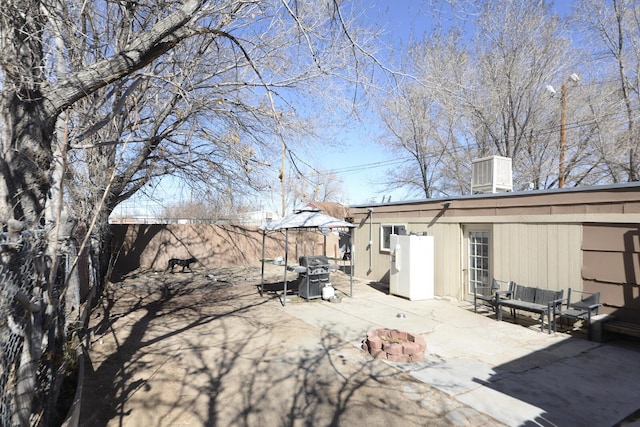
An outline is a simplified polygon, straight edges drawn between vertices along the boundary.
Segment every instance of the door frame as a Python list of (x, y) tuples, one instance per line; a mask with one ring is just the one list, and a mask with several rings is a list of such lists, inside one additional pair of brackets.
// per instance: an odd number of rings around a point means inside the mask
[(471, 266), (470, 239), (471, 233), (487, 233), (487, 252), (486, 256), (487, 260), (486, 277), (483, 284), (488, 285), (493, 275), (493, 224), (465, 224), (462, 226), (463, 232), (462, 264), (463, 276), (462, 291), (463, 299), (469, 301), (473, 301), (473, 292), (471, 286), (472, 275), (471, 274)]

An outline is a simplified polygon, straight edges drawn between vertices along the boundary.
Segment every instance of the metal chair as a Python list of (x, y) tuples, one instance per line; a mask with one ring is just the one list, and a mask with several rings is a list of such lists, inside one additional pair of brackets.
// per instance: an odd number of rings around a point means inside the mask
[[(600, 292), (591, 293), (587, 292), (573, 290), (569, 287), (566, 299), (558, 300), (559, 303), (553, 311), (553, 329), (555, 333), (557, 330), (557, 324), (556, 322), (558, 318), (563, 318), (586, 321), (589, 326), (591, 324), (591, 317), (598, 314), (598, 310), (601, 305), (600, 300)], [(580, 299), (575, 302), (571, 301), (572, 294), (580, 294)], [(591, 338), (591, 332), (589, 327), (589, 338)]]
[(507, 294), (513, 291), (515, 283), (512, 281), (502, 281), (494, 278), (492, 281), (491, 285), (478, 285), (474, 286), (474, 312), (477, 313), (477, 307), (479, 303), (492, 307), (493, 311), (496, 312), (497, 306), (497, 298), (502, 294)]

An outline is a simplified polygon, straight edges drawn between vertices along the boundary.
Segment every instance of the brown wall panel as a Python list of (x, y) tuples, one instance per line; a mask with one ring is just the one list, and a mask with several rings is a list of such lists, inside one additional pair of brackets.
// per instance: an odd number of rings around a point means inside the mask
[(584, 227), (583, 246), (583, 250), (592, 251), (605, 251), (628, 252), (640, 253), (640, 227), (636, 224), (586, 224)]
[[(583, 188), (570, 188), (555, 190), (459, 196), (447, 200), (452, 204), (446, 211), (446, 217), (461, 217), (478, 216), (525, 215), (529, 216), (554, 214), (560, 215), (636, 215), (640, 213), (640, 186), (636, 185), (595, 187), (587, 190)], [(417, 215), (428, 217), (434, 217), (442, 210), (445, 199), (427, 199), (422, 201), (386, 204), (372, 204), (375, 213), (387, 217), (408, 217)], [(367, 212), (364, 206), (350, 208), (350, 214), (355, 217), (366, 216)], [(568, 216), (567, 221), (573, 221)]]
[(640, 287), (636, 286), (614, 284), (589, 281), (584, 281), (584, 288), (586, 292), (601, 292), (600, 301), (604, 304), (598, 312), (602, 314), (614, 314), (619, 320), (636, 323), (640, 322)]
[(602, 312), (613, 314), (621, 320), (633, 322), (640, 322), (640, 229), (637, 224), (587, 224), (583, 226), (583, 260), (582, 273), (585, 290), (591, 292), (601, 292)]
[[(122, 274), (141, 268), (159, 271), (164, 270), (170, 258), (183, 258), (196, 257), (199, 261), (196, 267), (210, 268), (234, 265), (248, 265), (258, 263), (262, 255), (262, 232), (255, 227), (223, 226), (200, 224), (191, 225), (183, 224), (160, 224), (152, 225), (137, 224), (133, 225), (111, 225), (113, 238), (112, 252), (116, 259), (115, 270)], [(310, 231), (289, 231), (289, 253), (290, 263), (296, 263), (297, 256), (322, 254), (324, 250), (324, 237), (318, 233)], [(284, 256), (285, 239), (284, 232), (268, 232), (265, 241), (265, 259)], [(337, 251), (338, 236), (332, 233), (327, 238), (327, 256), (341, 256)]]
[(638, 284), (640, 281), (640, 254), (635, 253), (609, 252), (584, 251), (583, 255), (582, 276), (584, 280), (591, 280), (601, 282), (623, 284)]

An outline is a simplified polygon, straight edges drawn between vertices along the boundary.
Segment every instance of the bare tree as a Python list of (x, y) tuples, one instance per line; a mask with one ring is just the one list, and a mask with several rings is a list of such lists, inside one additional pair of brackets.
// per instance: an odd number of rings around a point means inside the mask
[[(96, 94), (91, 104), (81, 108), (74, 120), (73, 149), (126, 143), (141, 155), (124, 155), (120, 183), (126, 190), (117, 193), (124, 197), (145, 185), (136, 173), (143, 169), (149, 178), (163, 173), (167, 165), (181, 170), (183, 154), (211, 156), (212, 152), (199, 153), (183, 141), (222, 141), (218, 146), (232, 145), (235, 137), (240, 145), (236, 152), (248, 164), (260, 157), (254, 143), (275, 138), (280, 143), (287, 119), (296, 115), (285, 113), (293, 93), (322, 93), (327, 83), (336, 84), (334, 77), (358, 78), (348, 70), (354, 70), (354, 40), (346, 17), (333, 1), (302, 4), (232, 1), (222, 3), (190, 0), (183, 3), (105, 2), (101, 3), (24, 1), (10, 2), (3, 16), (3, 125), (4, 217), (15, 217), (38, 223), (50, 186), (49, 172), (52, 159), (52, 130), (58, 116), (69, 107)], [(64, 72), (49, 67), (48, 57), (63, 58), (67, 65)], [(182, 150), (158, 150), (162, 141), (182, 142)], [(111, 131), (112, 140), (96, 133), (118, 120)], [(11, 148), (23, 147), (29, 151), (29, 160)], [(24, 171), (25, 179), (6, 179), (20, 174)], [(151, 168), (149, 160), (165, 162)], [(52, 34), (51, 39), (38, 36)]]
[(334, 172), (326, 172), (318, 171), (310, 176), (314, 190), (313, 193), (312, 201), (329, 202), (345, 203), (345, 196), (342, 182)]
[(460, 129), (458, 122), (461, 113), (459, 99), (459, 83), (466, 80), (464, 74), (468, 53), (462, 48), (459, 34), (454, 30), (444, 36), (436, 32), (421, 42), (411, 46), (407, 52), (405, 70), (417, 77), (397, 80), (390, 97), (385, 97), (380, 104), (380, 115), (388, 133), (380, 141), (400, 157), (408, 156), (407, 162), (400, 167), (388, 171), (387, 188), (392, 189), (402, 185), (409, 195), (420, 195), (428, 198), (455, 192), (461, 181), (457, 153), (464, 151), (457, 134)]
[(447, 147), (447, 140), (439, 133), (438, 112), (439, 105), (432, 100), (419, 84), (413, 83), (406, 83), (397, 89), (397, 97), (389, 99), (384, 105), (384, 109), (381, 114), (382, 119), (390, 135), (386, 142), (394, 151), (410, 155), (409, 165), (403, 165), (390, 171), (387, 177), (387, 185), (399, 186), (420, 191), (422, 196), (429, 198), (437, 191), (438, 182), (440, 178)]
[(308, 165), (298, 164), (297, 167), (289, 171), (287, 175), (287, 190), (286, 197), (288, 205), (294, 208), (301, 208), (304, 204), (315, 201), (326, 202), (343, 202), (344, 196), (342, 188), (342, 183), (333, 172), (325, 172), (314, 168)]
[[(507, 156), (513, 158), (516, 188), (532, 182), (536, 188), (553, 187), (558, 181), (558, 140), (553, 128), (560, 111), (558, 102), (550, 97), (544, 88), (564, 74), (570, 65), (568, 53), (569, 42), (557, 17), (552, 14), (550, 4), (545, 1), (520, 2), (509, 0), (493, 0), (484, 2), (455, 2), (459, 15), (471, 20), (445, 30), (438, 28), (420, 43), (416, 44), (408, 62), (418, 79), (409, 85), (403, 81), (387, 105), (383, 119), (390, 131), (387, 143), (396, 140), (396, 150), (407, 153), (414, 159), (402, 177), (393, 177), (413, 188), (422, 188), (425, 196), (453, 194), (469, 191), (471, 159), (491, 155)], [(576, 155), (568, 165), (568, 174), (580, 169), (584, 159)], [(475, 29), (472, 37), (464, 33), (465, 23)]]
[(620, 0), (594, 1), (581, 0), (576, 4), (574, 17), (577, 27), (582, 30), (583, 42), (588, 44), (590, 49), (586, 53), (591, 59), (594, 69), (599, 71), (593, 77), (599, 89), (599, 97), (593, 101), (594, 119), (598, 125), (598, 141), (608, 141), (604, 144), (599, 144), (599, 149), (603, 151), (603, 160), (607, 165), (612, 180), (616, 181), (620, 179), (618, 170), (624, 172), (628, 181), (636, 181), (640, 179), (640, 160), (638, 154), (639, 131), (638, 126), (638, 112), (640, 108), (640, 79), (639, 75), (640, 53), (640, 7), (636, 1)]
[[(346, 93), (340, 85), (357, 82), (371, 59), (367, 45), (358, 38), (350, 18), (339, 2), (332, 0), (308, 2), (233, 0), (136, 1), (8, 0), (0, 13), (0, 141), (0, 220), (21, 219), (31, 228), (44, 224), (49, 232), (56, 229), (65, 210), (77, 213), (86, 224), (87, 238), (83, 242), (101, 266), (108, 216), (117, 204), (154, 183), (165, 174), (179, 174), (204, 191), (218, 190), (232, 193), (251, 186), (262, 187), (261, 167), (272, 169), (273, 148), (291, 151), (288, 136), (305, 131), (314, 120), (309, 112), (295, 106), (297, 101), (313, 94), (317, 105), (332, 95)], [(47, 252), (52, 262), (48, 283), (43, 284), (47, 298), (36, 287), (30, 296), (52, 322), (65, 284), (55, 282), (59, 257), (57, 232), (52, 232)], [(35, 369), (20, 372), (25, 398), (18, 408), (21, 423), (26, 425)], [(3, 266), (20, 275), (17, 253), (3, 251)], [(331, 99), (326, 105), (339, 108), (339, 99)], [(32, 340), (42, 343), (42, 335)]]
[(476, 132), (476, 141), (479, 156), (494, 154), (513, 158), (516, 183), (533, 182), (536, 188), (553, 186), (557, 181), (557, 167), (552, 166), (558, 158), (557, 139), (553, 133), (545, 132), (559, 109), (551, 107), (549, 97), (545, 90), (546, 86), (555, 80), (557, 75), (563, 75), (564, 66), (570, 65), (568, 53), (569, 41), (563, 33), (558, 18), (551, 13), (550, 4), (543, 0), (524, 2), (505, 0), (495, 0), (484, 3), (476, 22), (474, 55), (477, 59), (477, 78), (465, 86), (466, 115)]

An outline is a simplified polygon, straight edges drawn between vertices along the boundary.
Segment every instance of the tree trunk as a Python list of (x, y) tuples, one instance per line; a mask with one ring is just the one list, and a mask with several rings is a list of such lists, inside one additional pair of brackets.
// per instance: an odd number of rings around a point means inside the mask
[(11, 218), (24, 220), (30, 225), (36, 223), (40, 220), (49, 186), (48, 172), (51, 164), (51, 150), (50, 146), (53, 130), (53, 117), (47, 117), (44, 111), (44, 98), (42, 94), (44, 79), (44, 56), (41, 39), (36, 35), (42, 34), (43, 26), (42, 17), (32, 10), (39, 10), (39, 2), (35, 0), (22, 0), (7, 8), (0, 15), (0, 65), (3, 70), (2, 92), (0, 96), (0, 115), (2, 122), (0, 169), (0, 219), (6, 221)]
[(49, 172), (52, 156), (50, 144), (53, 126), (46, 123), (41, 113), (41, 102), (36, 100), (28, 101), (21, 100), (16, 96), (4, 94), (1, 101), (0, 110), (0, 115), (5, 120), (2, 130), (2, 155), (0, 159), (0, 215), (5, 222), (11, 218), (23, 220), (32, 225), (40, 221), (47, 193), (49, 189)]

